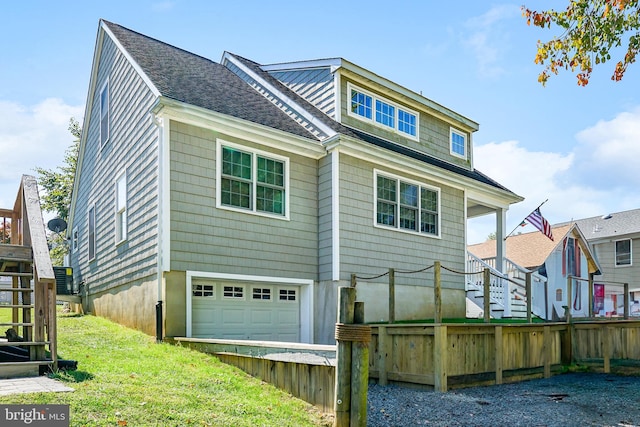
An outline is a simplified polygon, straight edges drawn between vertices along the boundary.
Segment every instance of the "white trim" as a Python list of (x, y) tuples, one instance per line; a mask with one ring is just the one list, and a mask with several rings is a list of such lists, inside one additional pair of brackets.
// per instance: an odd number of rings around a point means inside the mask
[(332, 281), (340, 281), (340, 197), (340, 175), (339, 171), (340, 163), (340, 157), (338, 149), (331, 152), (332, 178), (331, 177), (332, 186), (332, 191), (331, 200), (332, 208), (331, 210), (332, 214), (331, 218), (332, 226)]
[[(468, 139), (467, 134), (453, 127), (450, 127), (449, 140), (450, 154), (455, 157), (461, 158), (466, 160), (468, 156), (467, 155), (468, 150), (467, 147), (468, 143)], [(463, 155), (453, 150), (453, 135), (455, 134), (463, 138), (464, 141), (463, 146)]]
[[(125, 167), (116, 177), (114, 180), (115, 195), (114, 212), (115, 216), (114, 231), (115, 242), (116, 246), (128, 240), (128, 215), (129, 217), (128, 195), (127, 168)], [(119, 183), (124, 177), (124, 194), (125, 198), (124, 203), (124, 209), (120, 210), (118, 208), (120, 194)], [(124, 212), (125, 218), (124, 224), (119, 225), (120, 212)], [(122, 235), (122, 238), (118, 238)]]
[(338, 67), (341, 65), (341, 58), (329, 58), (325, 59), (306, 60), (262, 65), (259, 67), (264, 71), (270, 72), (271, 71), (280, 71), (321, 68)]
[[(414, 180), (378, 169), (374, 168), (373, 171), (373, 226), (377, 228), (401, 232), (432, 238), (441, 239), (442, 235), (441, 224), (442, 211), (441, 202), (441, 188)], [(420, 206), (421, 194), (418, 194), (418, 219), (417, 230), (411, 230), (400, 227), (400, 216), (399, 212), (400, 206), (400, 192), (398, 187), (397, 190), (396, 210), (397, 220), (395, 226), (389, 226), (377, 223), (377, 179), (379, 175), (389, 179), (397, 180), (397, 187), (402, 182), (418, 186), (418, 190), (427, 189), (436, 192), (438, 205), (437, 216), (437, 234), (432, 234), (420, 231), (422, 207)]]
[[(98, 93), (98, 97), (99, 115), (98, 119), (99, 127), (99, 136), (98, 140), (99, 144), (99, 152), (107, 145), (110, 140), (111, 136), (111, 90), (109, 82), (109, 77), (107, 77), (103, 83)], [(103, 118), (102, 103), (102, 99), (105, 88), (107, 91), (107, 137), (103, 142), (102, 138), (102, 124)]]
[(171, 214), (170, 203), (170, 121), (159, 114), (159, 124), (160, 128), (158, 133), (159, 155), (158, 161), (159, 167), (159, 184), (160, 186), (158, 194), (159, 199), (159, 211), (160, 217), (158, 234), (160, 239), (159, 246), (161, 252), (159, 270), (166, 272), (170, 271), (170, 252), (171, 248), (170, 227)]
[(333, 73), (334, 87), (334, 118), (336, 122), (341, 123), (342, 121), (341, 98), (342, 100), (341, 81), (341, 77), (340, 73)]
[(304, 343), (313, 343), (313, 329), (314, 325), (313, 304), (313, 293), (314, 281), (307, 279), (301, 279), (277, 277), (234, 274), (194, 271), (187, 270), (186, 273), (186, 337), (191, 338), (192, 334), (192, 302), (191, 283), (193, 278), (202, 278), (218, 280), (257, 283), (266, 283), (287, 285), (300, 287), (299, 299), (300, 305), (300, 341)]
[[(290, 220), (290, 158), (234, 143), (218, 138), (216, 140), (216, 208), (221, 209), (267, 217), (282, 220)], [(222, 172), (222, 146), (234, 148), (252, 155), (252, 204), (251, 210), (222, 204), (221, 195), (222, 190), (221, 186)], [(285, 211), (283, 215), (275, 213), (264, 212), (256, 210), (257, 163), (256, 158), (258, 156), (284, 162), (284, 188), (285, 196), (284, 200), (285, 206)]]
[[(420, 114), (416, 111), (374, 93), (349, 82), (347, 82), (347, 100), (351, 100), (351, 91), (354, 90), (371, 97), (372, 99), (372, 116), (370, 119), (352, 112), (348, 104), (347, 107), (347, 115), (356, 119), (373, 125), (377, 127), (407, 138), (417, 141), (420, 140), (419, 130), (420, 126)], [(394, 107), (394, 128), (376, 121), (375, 117), (376, 111), (375, 105), (376, 101), (377, 100)], [(415, 115), (416, 121), (415, 127), (416, 129), (416, 135), (412, 135), (404, 132), (399, 129), (399, 110)]]
[(214, 131), (218, 133), (252, 142), (272, 148), (282, 150), (309, 158), (319, 159), (326, 155), (325, 149), (320, 141), (315, 140), (282, 131), (225, 114), (219, 113), (166, 98), (161, 98), (155, 110), (164, 117), (168, 119)]
[[(93, 262), (97, 257), (97, 222), (96, 203), (95, 202), (88, 204), (87, 209), (87, 258), (88, 262)], [(90, 257), (91, 241), (91, 233), (90, 226), (91, 222), (90, 213), (93, 209), (93, 228), (94, 226), (93, 235), (93, 257)]]
[[(627, 268), (633, 266), (633, 239), (629, 238), (620, 239), (614, 240), (614, 258), (613, 262), (614, 268)], [(623, 264), (617, 265), (618, 256), (617, 243), (623, 241), (629, 241), (629, 264)]]

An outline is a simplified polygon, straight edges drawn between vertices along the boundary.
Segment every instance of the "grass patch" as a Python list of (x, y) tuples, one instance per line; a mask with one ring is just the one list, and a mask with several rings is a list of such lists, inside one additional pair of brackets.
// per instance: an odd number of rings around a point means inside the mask
[(215, 357), (170, 344), (156, 344), (154, 338), (99, 317), (58, 315), (58, 346), (60, 358), (78, 361), (78, 371), (61, 372), (50, 375), (77, 390), (71, 393), (37, 393), (0, 397), (1, 404), (70, 404), (71, 426), (317, 426), (330, 425), (330, 421), (312, 406), (246, 374), (240, 370), (222, 363)]

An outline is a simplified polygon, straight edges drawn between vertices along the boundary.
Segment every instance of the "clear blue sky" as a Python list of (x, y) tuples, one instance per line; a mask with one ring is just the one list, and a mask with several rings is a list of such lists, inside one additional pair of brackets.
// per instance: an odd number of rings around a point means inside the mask
[[(559, 31), (527, 27), (519, 9), (524, 0), (498, 2), (468, 1), (395, 1), (382, 7), (378, 2), (331, 0), (321, 2), (197, 0), (80, 2), (27, 1), (3, 3), (0, 15), (0, 144), (0, 207), (12, 207), (21, 174), (32, 174), (35, 166), (51, 168), (61, 164), (65, 148), (72, 142), (67, 127), (70, 116), (82, 121), (99, 18), (105, 19), (217, 61), (225, 50), (265, 63), (333, 57), (342, 57), (450, 108), (480, 123), (480, 130), (474, 136), (475, 167), (527, 199), (510, 208), (507, 218), (509, 231), (547, 197), (541, 213), (553, 223), (640, 207), (640, 65), (634, 64), (620, 84), (610, 81), (614, 61), (595, 70), (590, 85), (580, 89), (570, 73), (551, 78), (545, 89), (536, 82), (541, 68), (533, 63), (537, 40), (552, 38)], [(489, 217), (470, 221), (469, 243), (482, 241), (494, 227), (494, 220)], [(537, 8), (563, 8), (566, 1), (535, 1)]]

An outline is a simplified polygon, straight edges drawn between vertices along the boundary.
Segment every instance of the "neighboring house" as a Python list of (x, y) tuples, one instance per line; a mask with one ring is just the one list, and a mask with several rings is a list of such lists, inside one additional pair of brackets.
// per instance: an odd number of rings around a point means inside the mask
[[(391, 267), (404, 270), (418, 270), (438, 261), (456, 271), (465, 270), (467, 218), (495, 213), (498, 236), (503, 236), (506, 210), (523, 199), (473, 168), (472, 136), (479, 124), (410, 90), (341, 58), (268, 65), (261, 65), (225, 51), (220, 64), (106, 21), (99, 23), (70, 215), (71, 264), (76, 282), (83, 285), (85, 310), (160, 336), (183, 336), (334, 343), (338, 286), (349, 286), (351, 274), (376, 275)], [(367, 321), (387, 318), (385, 294), (374, 291), (385, 284), (385, 278), (358, 286), (358, 299), (364, 301)], [(443, 317), (465, 316), (465, 283), (461, 280), (443, 280)], [(404, 280), (411, 304), (399, 305), (397, 319), (433, 315), (433, 301), (413, 299), (411, 292), (425, 294), (418, 277)]]
[[(600, 272), (600, 267), (590, 248), (586, 238), (577, 223), (552, 227), (553, 241), (539, 231), (508, 236), (506, 243), (507, 273), (512, 278), (522, 278), (523, 269), (535, 272), (539, 280), (532, 280), (532, 308), (535, 315), (548, 320), (558, 320), (566, 317), (566, 308), (570, 307), (572, 317), (587, 317), (589, 313), (589, 278)], [(496, 256), (496, 243), (494, 239), (482, 243), (468, 246), (468, 251), (483, 260), (490, 260)], [(525, 292), (521, 285), (512, 286), (511, 292), (525, 299)], [(571, 287), (571, 295), (567, 295), (568, 276), (580, 277), (584, 280), (573, 279)]]
[(594, 286), (596, 309), (594, 314), (603, 315), (622, 315), (624, 306), (623, 291), (624, 282), (629, 285), (631, 309), (631, 315), (640, 315), (640, 263), (633, 260), (640, 260), (640, 209), (626, 211), (577, 220), (575, 221), (583, 231), (601, 267), (601, 274), (594, 277)]

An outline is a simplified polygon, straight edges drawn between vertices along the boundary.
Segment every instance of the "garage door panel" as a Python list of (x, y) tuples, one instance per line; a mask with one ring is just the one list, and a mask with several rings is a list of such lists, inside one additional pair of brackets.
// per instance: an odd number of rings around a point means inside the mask
[(250, 339), (257, 340), (298, 342), (300, 338), (300, 321), (299, 288), (274, 284), (245, 284), (234, 282), (219, 282), (200, 278), (193, 282), (192, 315), (192, 336), (227, 339)]

